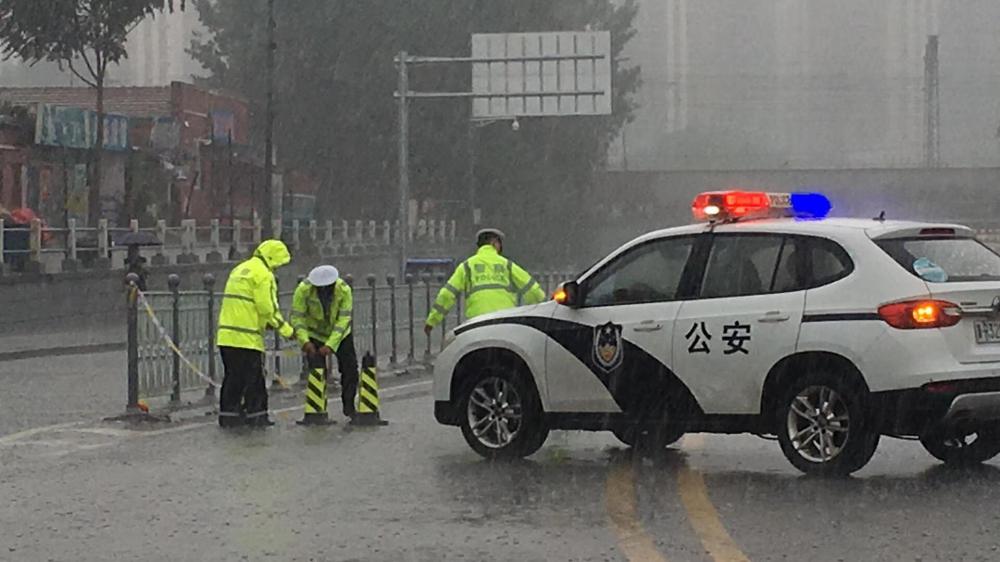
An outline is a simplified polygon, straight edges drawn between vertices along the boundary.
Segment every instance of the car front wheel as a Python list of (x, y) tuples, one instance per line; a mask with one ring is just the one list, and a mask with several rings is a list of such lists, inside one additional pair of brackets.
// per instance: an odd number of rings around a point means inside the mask
[(970, 433), (961, 434), (949, 433), (942, 430), (933, 430), (920, 437), (921, 444), (931, 455), (949, 465), (964, 466), (982, 463), (1000, 454), (1000, 430), (996, 428), (983, 428)]
[(847, 382), (844, 377), (832, 372), (820, 371), (808, 374), (793, 383), (781, 400), (778, 417), (778, 439), (784, 455), (796, 468), (807, 474), (822, 475), (847, 475), (863, 467), (873, 457), (880, 436), (870, 428), (865, 406), (865, 390)]
[(508, 369), (490, 368), (467, 385), (461, 401), (462, 420), (461, 425), (462, 433), (470, 447), (483, 457), (490, 459), (502, 459), (519, 458), (531, 455), (541, 447), (548, 435), (548, 429), (543, 423), (540, 401), (534, 388), (519, 371)]

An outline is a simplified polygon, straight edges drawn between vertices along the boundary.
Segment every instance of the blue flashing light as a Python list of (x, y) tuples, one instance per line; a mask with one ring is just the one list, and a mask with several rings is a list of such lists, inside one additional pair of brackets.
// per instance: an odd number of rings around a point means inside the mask
[(823, 194), (813, 192), (811, 193), (791, 193), (790, 198), (791, 207), (794, 216), (800, 218), (807, 218), (818, 219), (826, 217), (832, 209), (832, 205), (829, 199)]

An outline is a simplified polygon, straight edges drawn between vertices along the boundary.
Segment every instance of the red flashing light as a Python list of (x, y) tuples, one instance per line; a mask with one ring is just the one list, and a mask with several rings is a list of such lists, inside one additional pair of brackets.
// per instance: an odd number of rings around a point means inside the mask
[(725, 194), (724, 199), (724, 204), (729, 216), (736, 218), (744, 217), (750, 214), (768, 209), (770, 206), (769, 198), (766, 193), (758, 192), (730, 192)]
[(699, 194), (692, 203), (692, 212), (697, 220), (735, 219), (767, 213), (771, 206), (771, 200), (769, 194), (765, 192), (727, 191), (709, 192)]

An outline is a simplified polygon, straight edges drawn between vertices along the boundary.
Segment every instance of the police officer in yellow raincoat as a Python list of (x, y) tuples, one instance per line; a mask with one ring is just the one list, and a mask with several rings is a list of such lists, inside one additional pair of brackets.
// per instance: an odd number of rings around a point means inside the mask
[(496, 229), (483, 229), (477, 233), (477, 252), (459, 265), (439, 293), (426, 321), (424, 331), (429, 334), (436, 325), (440, 324), (454, 305), (459, 295), (464, 295), (466, 299), (466, 317), (470, 318), (524, 304), (535, 304), (545, 300), (545, 294), (537, 282), (521, 267), (502, 255), (504, 234)]
[(225, 371), (220, 397), (219, 426), (224, 427), (274, 425), (268, 418), (268, 398), (263, 370), (265, 345), (264, 334), (267, 328), (276, 330), (281, 337), (292, 339), (295, 335), (294, 329), (281, 315), (277, 297), (277, 286), (274, 275), (276, 269), (289, 263), (290, 255), (286, 245), (278, 240), (266, 240), (259, 245), (251, 258), (237, 265), (230, 273), (224, 291), (218, 324), (217, 341)]
[(331, 265), (322, 265), (313, 269), (305, 280), (299, 284), (294, 293), (291, 317), (299, 341), (306, 356), (311, 372), (306, 394), (306, 408), (304, 424), (318, 418), (321, 422), (326, 420), (326, 358), (335, 354), (341, 378), (343, 414), (351, 419), (355, 414), (354, 400), (358, 382), (358, 366), (351, 328), (353, 305), (352, 289), (339, 275), (337, 268)]

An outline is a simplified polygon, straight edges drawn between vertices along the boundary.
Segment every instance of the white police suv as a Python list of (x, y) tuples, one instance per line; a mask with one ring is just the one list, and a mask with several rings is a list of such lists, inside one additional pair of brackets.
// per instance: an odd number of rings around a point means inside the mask
[(624, 245), (557, 291), (552, 301), (475, 318), (458, 327), (435, 365), (435, 414), (439, 423), (460, 426), (469, 445), (486, 458), (529, 456), (542, 445), (550, 429), (610, 430), (627, 445), (657, 448), (671, 444), (687, 432), (751, 433), (776, 436), (785, 455), (794, 466), (807, 473), (846, 474), (861, 468), (872, 457), (881, 435), (918, 438), (930, 454), (947, 463), (978, 463), (1000, 454), (1000, 258), (964, 226), (874, 219), (824, 219), (831, 206), (822, 194), (727, 191), (699, 194), (692, 208), (702, 223), (648, 233)]

